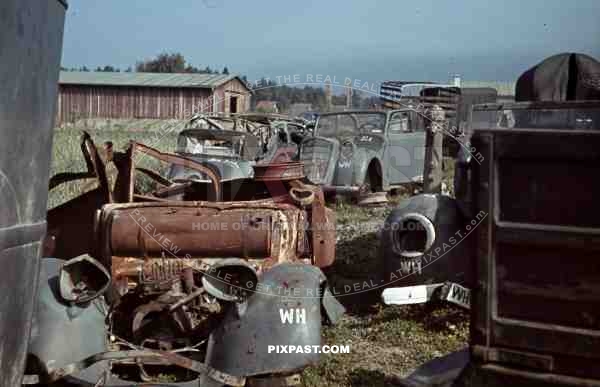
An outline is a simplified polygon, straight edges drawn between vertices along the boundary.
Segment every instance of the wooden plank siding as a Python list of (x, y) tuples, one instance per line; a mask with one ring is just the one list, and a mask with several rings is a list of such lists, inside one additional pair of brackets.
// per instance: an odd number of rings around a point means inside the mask
[(228, 113), (230, 112), (230, 97), (238, 97), (237, 105), (238, 113), (250, 110), (250, 95), (245, 85), (237, 79), (232, 79), (232, 80), (222, 85), (218, 88), (215, 91), (217, 102), (217, 111)]
[[(248, 110), (250, 106), (250, 94), (247, 88), (237, 79), (233, 79), (212, 90), (207, 88), (116, 86), (108, 86), (60, 84), (59, 91), (56, 122), (59, 126), (67, 122), (74, 122), (80, 119), (98, 118), (117, 119), (188, 119), (196, 112), (229, 112), (229, 106), (228, 97), (232, 95), (238, 96), (238, 112), (243, 112)], [(217, 100), (217, 108), (213, 111), (213, 94)]]

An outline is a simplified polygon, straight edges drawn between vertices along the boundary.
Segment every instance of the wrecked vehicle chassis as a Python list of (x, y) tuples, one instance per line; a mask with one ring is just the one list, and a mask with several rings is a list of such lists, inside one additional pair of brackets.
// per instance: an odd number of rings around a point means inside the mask
[[(318, 361), (318, 354), (290, 354), (284, 358), (267, 353), (266, 346), (274, 340), (301, 345), (320, 345), (322, 321), (334, 323), (344, 310), (328, 290), (325, 277), (319, 268), (331, 266), (335, 255), (334, 212), (325, 207), (322, 190), (298, 180), (298, 174), (285, 178), (298, 166), (292, 165), (258, 170), (256, 179), (278, 187), (276, 196), (259, 200), (224, 202), (158, 200), (140, 201), (150, 197), (132, 193), (134, 175), (114, 186), (129, 195), (107, 194), (104, 167), (89, 136), (83, 136), (82, 147), (90, 162), (85, 177), (96, 176), (101, 185), (94, 197), (104, 198), (84, 203), (77, 198), (62, 205), (60, 211), (52, 211), (51, 231), (55, 238), (54, 248), (46, 248), (47, 252), (67, 252), (68, 261), (51, 258), (43, 259), (35, 324), (29, 351), (26, 384), (71, 382), (77, 385), (95, 384), (103, 378), (105, 386), (162, 383), (166, 374), (172, 385), (252, 385), (270, 380), (285, 385), (295, 385), (303, 368)], [(61, 222), (62, 213), (71, 217), (74, 211), (82, 215), (95, 212), (92, 228), (78, 231), (78, 235), (92, 235), (78, 241), (76, 250), (65, 250), (73, 225)], [(292, 308), (306, 310), (306, 324), (284, 324), (280, 319), (280, 311)], [(72, 343), (68, 351), (56, 350), (57, 343), (62, 340)], [(52, 186), (76, 176), (52, 178)], [(113, 198), (125, 198), (131, 202), (113, 203)], [(244, 360), (250, 353), (255, 360), (251, 362)]]

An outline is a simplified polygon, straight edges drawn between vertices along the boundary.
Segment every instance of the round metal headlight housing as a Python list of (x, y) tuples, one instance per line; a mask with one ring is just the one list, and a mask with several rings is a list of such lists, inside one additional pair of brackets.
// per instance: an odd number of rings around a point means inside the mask
[(392, 247), (395, 253), (403, 257), (410, 258), (415, 258), (424, 255), (432, 246), (436, 239), (435, 227), (429, 219), (421, 214), (417, 213), (409, 213), (391, 226), (391, 237)]

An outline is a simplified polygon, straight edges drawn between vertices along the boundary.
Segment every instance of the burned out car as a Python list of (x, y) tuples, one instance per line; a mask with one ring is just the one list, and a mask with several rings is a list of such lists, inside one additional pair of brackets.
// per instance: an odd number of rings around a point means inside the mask
[[(277, 131), (274, 135), (261, 137), (261, 132), (257, 136), (250, 133), (224, 130), (186, 129), (179, 133), (177, 143), (176, 154), (207, 166), (218, 175), (227, 198), (233, 200), (240, 191), (241, 186), (250, 182), (254, 175), (254, 166), (276, 164), (293, 160), (296, 156), (297, 146), (291, 139), (290, 134), (285, 130), (288, 124), (276, 122), (265, 128), (269, 131)], [(202, 200), (211, 180), (207, 175), (189, 168), (184, 164), (175, 165), (171, 164), (166, 178), (174, 184), (186, 184), (190, 186), (185, 190), (193, 195), (196, 200)]]
[[(93, 177), (97, 187), (48, 211), (48, 242), (44, 247), (39, 280), (37, 305), (35, 309), (25, 377), (25, 384), (126, 385), (225, 385), (238, 386), (271, 383), (291, 385), (297, 382), (301, 370), (318, 361), (319, 354), (291, 353), (287, 356), (270, 353), (267, 346), (292, 340), (298, 345), (320, 345), (322, 324), (336, 321), (344, 310), (331, 293), (321, 269), (331, 265), (335, 256), (335, 213), (324, 205), (323, 193), (319, 188), (305, 183), (299, 163), (278, 164), (276, 169), (256, 166), (253, 181), (271, 186), (258, 199), (243, 201), (193, 201), (164, 199), (151, 192), (140, 191), (139, 178), (149, 176), (170, 190), (173, 186), (155, 171), (140, 167), (142, 156), (173, 165), (181, 165), (207, 177), (215, 198), (222, 198), (219, 174), (210, 164), (157, 150), (135, 142), (118, 159), (118, 175), (113, 186), (109, 183), (104, 161), (89, 135), (84, 132), (81, 145), (88, 171), (57, 174), (49, 181), (52, 189), (68, 181)], [(299, 312), (303, 323), (287, 325), (281, 315)]]
[[(176, 154), (210, 165), (218, 171), (222, 182), (251, 178), (253, 174), (252, 164), (256, 163), (260, 153), (259, 140), (251, 134), (242, 132), (221, 130), (195, 129), (185, 129), (178, 134)], [(179, 165), (172, 165), (168, 173), (169, 179), (175, 182), (182, 182), (191, 181), (201, 183), (211, 183), (207, 176)]]
[(404, 184), (411, 183), (422, 176), (425, 139), (425, 129), (426, 121), (420, 113), (414, 110), (403, 109), (385, 112), (379, 111), (354, 111), (335, 113), (326, 113), (319, 115), (314, 131), (314, 136), (305, 138), (300, 148), (300, 160), (304, 163), (306, 175), (311, 182), (321, 185), (326, 192), (349, 193), (386, 191)]
[(267, 162), (279, 162), (292, 160), (297, 157), (298, 146), (303, 138), (310, 130), (310, 122), (300, 118), (293, 118), (279, 114), (255, 113), (221, 114), (214, 113), (209, 115), (205, 114), (196, 114), (187, 124), (186, 129), (207, 129), (220, 131), (227, 130), (250, 133), (258, 138), (261, 150), (258, 158)]

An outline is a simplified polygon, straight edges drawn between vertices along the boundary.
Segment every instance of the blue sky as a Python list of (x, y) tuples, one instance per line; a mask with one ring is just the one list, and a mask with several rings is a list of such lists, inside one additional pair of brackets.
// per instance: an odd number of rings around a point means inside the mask
[(564, 51), (583, 52), (600, 59), (600, 0), (420, 0), (416, 1), (398, 0), (304, 0), (300, 1), (272, 0), (71, 0), (66, 22), (62, 65), (68, 67), (114, 65), (123, 68), (134, 65), (136, 61), (167, 51), (179, 51), (195, 66), (221, 69), (226, 65), (233, 72), (247, 75), (249, 79), (297, 74), (321, 74), (372, 82), (393, 79), (446, 81), (450, 73), (459, 73), (466, 80), (514, 80), (525, 70), (547, 56)]

